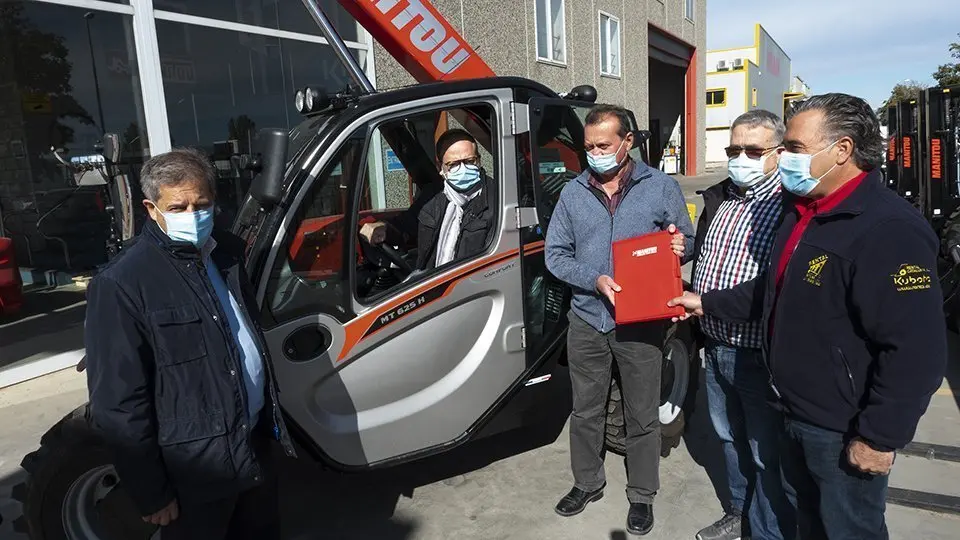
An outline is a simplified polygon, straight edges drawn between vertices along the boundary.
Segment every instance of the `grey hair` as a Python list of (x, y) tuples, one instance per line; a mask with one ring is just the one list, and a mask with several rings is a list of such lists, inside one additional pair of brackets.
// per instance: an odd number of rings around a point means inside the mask
[(832, 142), (844, 137), (849, 137), (854, 143), (853, 159), (860, 170), (871, 171), (879, 167), (884, 157), (883, 139), (880, 130), (880, 124), (875, 112), (866, 101), (858, 97), (840, 93), (830, 93), (812, 97), (796, 105), (789, 114), (788, 120), (799, 113), (817, 110), (824, 114), (824, 126), (823, 139)]
[(196, 148), (176, 148), (168, 152), (153, 157), (146, 162), (141, 169), (140, 174), (141, 189), (147, 199), (155, 202), (159, 199), (161, 187), (179, 185), (185, 182), (193, 180), (199, 180), (207, 183), (212, 195), (216, 196), (216, 173), (212, 163), (206, 154)]
[(782, 143), (786, 129), (783, 119), (777, 115), (769, 111), (761, 109), (755, 109), (744, 113), (737, 117), (731, 126), (731, 131), (739, 126), (754, 127), (762, 127), (771, 130), (774, 135), (774, 143), (778, 145)]

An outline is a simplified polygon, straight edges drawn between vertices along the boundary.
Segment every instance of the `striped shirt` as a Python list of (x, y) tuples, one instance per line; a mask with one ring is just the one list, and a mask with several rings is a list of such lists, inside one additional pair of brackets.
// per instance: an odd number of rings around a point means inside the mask
[[(754, 278), (769, 266), (770, 254), (781, 212), (782, 192), (779, 173), (775, 173), (772, 177), (747, 190), (743, 196), (734, 185), (711, 222), (698, 258), (696, 274), (693, 278), (693, 287), (696, 293), (703, 294), (712, 290), (727, 289)], [(730, 323), (705, 315), (701, 320), (702, 331), (710, 338), (733, 347), (762, 348), (762, 324), (759, 320), (747, 323)]]

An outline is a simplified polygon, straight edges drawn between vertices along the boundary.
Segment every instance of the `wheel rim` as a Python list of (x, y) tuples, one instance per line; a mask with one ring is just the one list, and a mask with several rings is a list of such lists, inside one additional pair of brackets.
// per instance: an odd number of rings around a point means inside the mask
[(689, 360), (686, 348), (682, 342), (676, 339), (671, 339), (664, 348), (663, 355), (663, 386), (661, 390), (661, 403), (658, 412), (661, 425), (671, 424), (680, 415), (687, 391), (689, 376)]
[[(116, 536), (108, 535), (101, 521), (101, 510), (108, 510), (99, 506), (119, 487), (119, 480), (113, 465), (104, 465), (91, 469), (76, 479), (68, 490), (61, 507), (62, 524), (68, 540), (113, 540)], [(159, 539), (159, 530), (143, 538)], [(139, 521), (139, 516), (121, 516), (121, 520), (132, 521), (134, 517)], [(142, 528), (142, 521), (133, 525)], [(123, 528), (128, 531), (136, 529)]]

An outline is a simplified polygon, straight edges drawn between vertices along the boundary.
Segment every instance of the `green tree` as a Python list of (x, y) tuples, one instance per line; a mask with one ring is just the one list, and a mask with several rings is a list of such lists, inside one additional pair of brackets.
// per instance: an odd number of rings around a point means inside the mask
[[(958, 62), (940, 65), (937, 71), (933, 74), (933, 78), (937, 81), (938, 86), (944, 87), (945, 86), (960, 85), (960, 43), (956, 42), (950, 44), (949, 48), (950, 56)], [(960, 37), (960, 32), (957, 36)]]
[(0, 65), (12, 66), (14, 78), (21, 92), (49, 96), (56, 118), (49, 130), (51, 140), (46, 145), (64, 146), (73, 141), (74, 129), (60, 122), (64, 118), (74, 118), (87, 125), (94, 125), (92, 118), (72, 95), (71, 74), (73, 65), (68, 61), (68, 50), (63, 36), (42, 31), (24, 15), (24, 2), (0, 2)]
[(876, 112), (882, 125), (887, 125), (887, 118), (886, 110), (888, 106), (900, 102), (915, 99), (927, 88), (926, 84), (910, 80), (906, 80), (895, 85), (891, 91), (890, 97), (878, 108)]

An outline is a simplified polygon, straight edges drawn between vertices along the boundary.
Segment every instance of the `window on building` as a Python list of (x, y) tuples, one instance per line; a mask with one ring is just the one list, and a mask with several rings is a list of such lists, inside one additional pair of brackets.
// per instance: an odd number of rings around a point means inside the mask
[(706, 106), (724, 106), (726, 103), (726, 89), (708, 89), (706, 95)]
[(620, 20), (615, 17), (600, 11), (599, 18), (600, 56), (601, 74), (612, 76), (621, 76)]
[[(211, 155), (219, 174), (218, 203), (226, 216), (232, 216), (242, 201), (252, 179), (249, 173), (239, 168), (232, 158), (250, 155), (257, 129), (270, 127), (290, 129), (302, 120), (294, 105), (295, 90), (312, 85), (334, 93), (346, 87), (349, 77), (330, 46), (324, 44), (158, 19), (156, 26), (171, 145), (200, 147)], [(362, 66), (365, 61), (365, 52), (351, 49)]]
[(564, 0), (536, 0), (535, 6), (536, 16), (537, 50), (537, 59), (561, 63), (566, 63), (565, 46), (565, 27)]
[[(281, 0), (242, 1), (234, 0), (205, 0), (201, 1), (173, 0), (153, 0), (155, 10), (185, 15), (214, 19), (266, 28), (322, 36), (320, 28), (305, 9), (302, 2)], [(360, 33), (356, 22), (336, 0), (319, 0), (319, 5), (343, 39), (349, 42), (360, 41)], [(163, 18), (162, 14), (158, 14), (158, 18)]]
[(38, 267), (79, 270), (105, 263), (109, 218), (102, 208), (103, 189), (97, 186), (74, 187), (74, 174), (55, 160), (49, 149), (57, 147), (60, 157), (69, 162), (85, 162), (99, 157), (98, 145), (105, 130), (119, 135), (121, 155), (118, 172), (134, 179), (149, 151), (131, 15), (110, 11), (112, 4), (96, 4), (100, 9), (35, 2), (0, 2), (0, 212), (4, 231), (12, 237), (20, 260)]
[(685, 0), (685, 17), (691, 21), (695, 21), (695, 0)]

